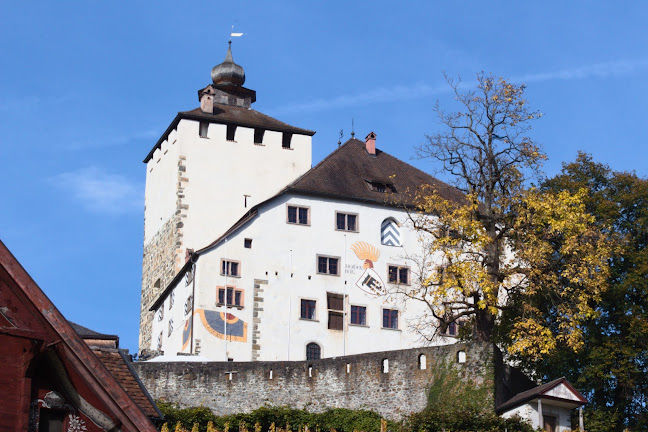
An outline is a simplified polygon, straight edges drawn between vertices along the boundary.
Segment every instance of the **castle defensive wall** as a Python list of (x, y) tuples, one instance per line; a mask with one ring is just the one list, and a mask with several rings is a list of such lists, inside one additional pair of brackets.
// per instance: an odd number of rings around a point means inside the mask
[(310, 361), (248, 362), (159, 362), (149, 361), (135, 362), (134, 366), (153, 398), (178, 403), (182, 407), (207, 406), (217, 415), (249, 412), (264, 405), (287, 406), (320, 412), (330, 408), (369, 409), (377, 412), (386, 418), (396, 420), (412, 412), (421, 411), (427, 404), (427, 389), (434, 378), (434, 368), (443, 362), (453, 363), (464, 379), (492, 386), (493, 407), (511, 392), (511, 368), (501, 366), (501, 358), (496, 348), (489, 344), (458, 344), (372, 353)]

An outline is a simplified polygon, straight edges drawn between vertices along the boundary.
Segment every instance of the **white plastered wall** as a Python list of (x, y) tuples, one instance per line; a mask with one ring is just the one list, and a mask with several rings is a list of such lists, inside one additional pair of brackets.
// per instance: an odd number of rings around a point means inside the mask
[(226, 125), (210, 123), (206, 139), (199, 136), (199, 121), (181, 120), (178, 126), (178, 133), (186, 158), (186, 176), (189, 180), (186, 186), (184, 202), (188, 207), (183, 232), (184, 248), (200, 249), (222, 234), (250, 208), (275, 194), (291, 182), (311, 168), (311, 136), (293, 134), (290, 149), (282, 149), (282, 133), (265, 130), (262, 145), (254, 144), (254, 129), (240, 126), (236, 128), (234, 141), (226, 141)]
[[(232, 235), (215, 249), (202, 254), (197, 263), (196, 282), (196, 309), (224, 311), (224, 306), (217, 306), (217, 287), (229, 285), (244, 290), (244, 308), (229, 308), (229, 312), (247, 323), (247, 342), (224, 341), (208, 333), (198, 318), (195, 319), (194, 337), (200, 340), (201, 354), (213, 360), (225, 360), (229, 357), (239, 361), (252, 360), (252, 343), (255, 280), (264, 280), (258, 314), (260, 319), (259, 360), (304, 360), (306, 343), (315, 342), (320, 345), (323, 357), (327, 357), (416, 347), (423, 344), (418, 335), (409, 329), (408, 322), (424, 312), (421, 304), (394, 299), (390, 300), (363, 292), (355, 284), (362, 274), (364, 260), (358, 259), (350, 247), (355, 241), (362, 241), (380, 249), (380, 257), (374, 264), (374, 269), (386, 285), (388, 264), (415, 266), (404, 257), (417, 252), (420, 247), (416, 234), (401, 223), (401, 247), (381, 246), (380, 235), (381, 223), (389, 216), (403, 223), (406, 213), (399, 209), (377, 205), (363, 205), (347, 201), (284, 195), (261, 207), (258, 216)], [(328, 330), (327, 291), (346, 295), (346, 332)], [(287, 204), (310, 207), (310, 226), (286, 224)], [(337, 276), (317, 274), (316, 258), (318, 254), (340, 258), (341, 275)], [(355, 233), (335, 230), (335, 211), (358, 214), (359, 232)], [(399, 309), (399, 329), (382, 329), (382, 308)], [(241, 277), (226, 277), (220, 274), (220, 262), (222, 258), (240, 261)], [(300, 302), (301, 298), (316, 300), (316, 321), (300, 319)], [(349, 325), (350, 305), (366, 306), (366, 326)], [(252, 249), (244, 248), (244, 238), (252, 238)], [(454, 339), (448, 338), (437, 343), (449, 343)]]
[(176, 209), (176, 198), (179, 149), (181, 145), (176, 130), (173, 130), (163, 142), (160, 148), (156, 149), (152, 157), (147, 163), (146, 170), (145, 203), (145, 223), (144, 244), (146, 245), (166, 222), (172, 217)]

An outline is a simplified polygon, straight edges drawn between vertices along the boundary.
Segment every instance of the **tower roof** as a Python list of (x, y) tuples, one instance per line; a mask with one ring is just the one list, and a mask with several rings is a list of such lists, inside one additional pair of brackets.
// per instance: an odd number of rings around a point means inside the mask
[(225, 60), (221, 63), (213, 68), (211, 72), (212, 81), (217, 86), (242, 86), (245, 81), (245, 73), (242, 67), (234, 62), (233, 59), (231, 49), (231, 42), (230, 40)]

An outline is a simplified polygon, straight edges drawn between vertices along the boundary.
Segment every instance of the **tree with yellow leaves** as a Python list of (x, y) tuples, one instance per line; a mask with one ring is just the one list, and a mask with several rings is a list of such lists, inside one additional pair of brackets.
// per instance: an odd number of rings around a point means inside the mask
[[(446, 201), (430, 187), (417, 191), (418, 211), (410, 213), (411, 222), (425, 245), (418, 262), (418, 282), (410, 286), (400, 285), (392, 292), (424, 303), (433, 319), (424, 319), (415, 326), (427, 337), (443, 334), (451, 323), (463, 323), (474, 341), (493, 341), (498, 329), (505, 328), (510, 338), (509, 352), (541, 357), (561, 342), (578, 351), (582, 343), (581, 323), (595, 314), (595, 304), (600, 298), (608, 272), (609, 243), (584, 206), (584, 191), (574, 193), (542, 191), (528, 186), (531, 177), (539, 173), (546, 156), (528, 135), (531, 125), (541, 114), (528, 108), (524, 95), (525, 87), (482, 73), (477, 76), (477, 90), (463, 92), (459, 82), (448, 79), (461, 110), (446, 113), (437, 103), (436, 110), (444, 131), (428, 136), (426, 143), (417, 149), (418, 157), (435, 160), (455, 179), (454, 184), (466, 196), (462, 202)], [(557, 325), (549, 327), (539, 311), (526, 298), (544, 296), (553, 306)]]

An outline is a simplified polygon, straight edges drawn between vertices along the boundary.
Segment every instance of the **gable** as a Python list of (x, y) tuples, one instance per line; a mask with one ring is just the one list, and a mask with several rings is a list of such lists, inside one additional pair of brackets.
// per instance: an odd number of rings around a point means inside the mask
[(551, 389), (544, 393), (544, 395), (562, 399), (566, 399), (575, 401), (580, 402), (581, 400), (572, 390), (563, 383), (562, 383), (557, 386)]

